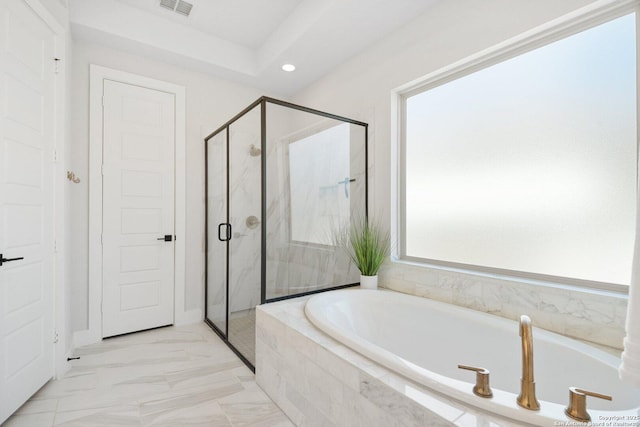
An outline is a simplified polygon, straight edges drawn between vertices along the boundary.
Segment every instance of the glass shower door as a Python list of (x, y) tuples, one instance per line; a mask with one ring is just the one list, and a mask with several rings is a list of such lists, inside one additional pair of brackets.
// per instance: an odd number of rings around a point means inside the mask
[(262, 233), (261, 216), (262, 209), (261, 198), (262, 192), (261, 181), (261, 137), (260, 106), (258, 105), (229, 126), (229, 221), (232, 227), (232, 237), (229, 243), (229, 310), (228, 341), (255, 367), (255, 308), (261, 301), (261, 251)]
[(347, 228), (354, 219), (366, 216), (367, 192), (366, 168), (367, 124), (266, 97), (261, 97), (205, 138), (207, 170), (206, 313), (206, 321), (248, 366), (254, 368), (256, 334), (255, 311), (258, 304), (298, 295), (357, 284), (359, 273), (336, 240), (337, 233)]
[(227, 130), (225, 129), (207, 141), (207, 175), (206, 179), (207, 193), (207, 237), (206, 314), (207, 319), (222, 335), (227, 336), (227, 310), (228, 298), (227, 293), (228, 259), (228, 240), (231, 236), (231, 231), (228, 224), (227, 169)]

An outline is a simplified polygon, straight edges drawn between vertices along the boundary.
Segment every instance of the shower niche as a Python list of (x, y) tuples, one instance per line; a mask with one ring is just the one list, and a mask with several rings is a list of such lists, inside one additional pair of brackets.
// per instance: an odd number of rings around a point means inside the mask
[(359, 284), (359, 272), (352, 264), (346, 252), (336, 244), (336, 236), (355, 219), (367, 215), (367, 124), (353, 120), (263, 96), (205, 138), (206, 176), (206, 255), (205, 320), (252, 369), (255, 365), (255, 306), (264, 303)]

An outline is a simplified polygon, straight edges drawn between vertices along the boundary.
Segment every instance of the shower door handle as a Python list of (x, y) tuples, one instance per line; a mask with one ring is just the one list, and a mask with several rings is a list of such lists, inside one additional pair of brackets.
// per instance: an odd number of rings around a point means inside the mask
[[(227, 223), (220, 223), (218, 226), (218, 239), (221, 241), (227, 241), (231, 240), (232, 233), (232, 229), (231, 224)], [(221, 232), (223, 227), (225, 227), (225, 238), (221, 237)]]

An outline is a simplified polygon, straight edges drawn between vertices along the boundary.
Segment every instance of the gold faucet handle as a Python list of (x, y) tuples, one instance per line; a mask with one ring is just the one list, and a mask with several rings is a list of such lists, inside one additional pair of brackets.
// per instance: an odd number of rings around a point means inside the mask
[(569, 398), (569, 405), (565, 410), (565, 414), (569, 417), (578, 421), (587, 422), (591, 420), (591, 418), (586, 409), (586, 397), (589, 396), (611, 401), (613, 396), (611, 396), (589, 391), (575, 387), (570, 387), (569, 390), (570, 397)]
[(481, 397), (485, 398), (489, 398), (493, 396), (489, 381), (490, 371), (484, 368), (480, 367), (476, 367), (465, 365), (458, 365), (458, 368), (472, 371), (476, 372), (476, 383), (473, 389), (474, 394)]

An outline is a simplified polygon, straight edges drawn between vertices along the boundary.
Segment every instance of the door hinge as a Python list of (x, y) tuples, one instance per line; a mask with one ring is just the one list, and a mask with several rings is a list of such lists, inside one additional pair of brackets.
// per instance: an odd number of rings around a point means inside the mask
[(57, 151), (58, 150), (54, 149), (52, 155), (52, 159), (53, 163), (57, 163)]
[(54, 60), (54, 73), (57, 74), (59, 73), (59, 64), (61, 60), (61, 58), (53, 58)]
[(101, 240), (100, 238), (101, 244), (102, 246), (103, 244), (103, 234), (101, 234)]
[(102, 99), (102, 107), (106, 106), (105, 105), (105, 98), (103, 94)]
[(105, 164), (101, 165), (101, 175), (104, 176), (104, 165)]
[(53, 342), (55, 344), (59, 342), (59, 335), (57, 331), (54, 331), (54, 335)]
[(54, 253), (57, 253), (58, 252), (57, 245), (57, 240), (55, 240), (54, 239), (53, 244)]

